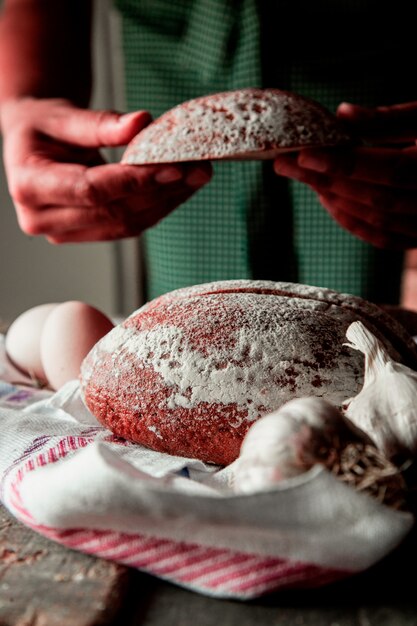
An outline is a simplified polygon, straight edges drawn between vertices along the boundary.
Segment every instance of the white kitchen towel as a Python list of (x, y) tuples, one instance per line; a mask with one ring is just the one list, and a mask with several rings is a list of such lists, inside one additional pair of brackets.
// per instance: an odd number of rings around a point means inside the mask
[(318, 586), (368, 568), (399, 544), (414, 524), (412, 514), (392, 510), (341, 482), (319, 465), (301, 476), (284, 482), (267, 492), (250, 495), (234, 495), (231, 483), (233, 465), (223, 469), (194, 460), (156, 452), (120, 439), (99, 424), (83, 404), (77, 380), (70, 382), (56, 393), (35, 389), (8, 364), (0, 339), (0, 498), (15, 517), (38, 532), (69, 547), (134, 567), (199, 592), (220, 597), (248, 599), (283, 588)]

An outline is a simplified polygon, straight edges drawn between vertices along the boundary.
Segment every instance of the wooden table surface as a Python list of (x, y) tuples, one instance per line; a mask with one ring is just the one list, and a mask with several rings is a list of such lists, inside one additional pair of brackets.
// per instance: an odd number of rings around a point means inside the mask
[(67, 549), (31, 531), (15, 520), (4, 508), (0, 508), (0, 626), (9, 626), (254, 626), (417, 626), (417, 580), (414, 570), (414, 561), (417, 556), (417, 533), (413, 532), (399, 548), (370, 570), (342, 582), (315, 590), (282, 592), (249, 602), (213, 599), (178, 587), (132, 569)]

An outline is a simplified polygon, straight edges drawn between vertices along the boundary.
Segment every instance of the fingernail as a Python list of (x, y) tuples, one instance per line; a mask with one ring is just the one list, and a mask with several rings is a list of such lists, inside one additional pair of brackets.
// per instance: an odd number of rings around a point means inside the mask
[(340, 116), (346, 115), (350, 116), (354, 110), (356, 106), (348, 102), (342, 102), (338, 105), (337, 110), (337, 115), (342, 115)]
[(362, 121), (366, 121), (371, 120), (375, 117), (376, 113), (375, 109), (364, 107), (346, 102), (341, 102), (337, 109), (337, 116), (344, 118), (357, 120)]
[(307, 152), (301, 151), (298, 160), (299, 165), (306, 168), (314, 171), (323, 173), (327, 171), (329, 166), (328, 157), (324, 155), (316, 153), (314, 154)]
[(166, 184), (175, 182), (181, 180), (183, 176), (182, 171), (178, 168), (170, 166), (161, 169), (156, 172), (154, 176), (154, 180), (158, 183), (162, 184)]
[(279, 174), (286, 175), (292, 173), (294, 170), (294, 165), (293, 163), (288, 161), (285, 157), (280, 157), (282, 158), (276, 158), (274, 162), (274, 168), (275, 172)]
[(117, 122), (123, 124), (127, 124), (133, 120), (140, 120), (141, 124), (144, 124), (145, 122), (149, 123), (152, 119), (151, 115), (146, 111), (135, 111), (133, 112), (126, 113), (119, 116)]
[(188, 186), (195, 187), (199, 187), (204, 185), (209, 181), (211, 177), (209, 173), (204, 170), (200, 168), (195, 168), (186, 177), (185, 181)]
[(132, 119), (134, 119), (137, 114), (136, 112), (129, 112), (131, 113), (120, 114), (118, 118), (118, 122), (120, 123), (124, 123), (128, 122)]

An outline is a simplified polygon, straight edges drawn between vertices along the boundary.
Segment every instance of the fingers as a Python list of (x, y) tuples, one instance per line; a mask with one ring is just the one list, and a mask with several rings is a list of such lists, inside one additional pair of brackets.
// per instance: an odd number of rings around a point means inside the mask
[(413, 215), (417, 213), (417, 192), (410, 190), (404, 190), (355, 180), (347, 177), (322, 174), (300, 167), (295, 157), (285, 156), (275, 165), (275, 172), (307, 184), (319, 193), (331, 193), (352, 200), (360, 199), (360, 203), (368, 206), (368, 211), (371, 207), (378, 212), (388, 212)]
[(344, 151), (330, 150), (308, 150), (300, 152), (299, 165), (311, 170), (335, 176), (345, 176), (353, 179), (389, 186), (411, 189), (417, 189), (417, 149), (407, 151), (394, 149), (372, 148), (357, 148)]
[(75, 219), (71, 219), (71, 227), (61, 232), (48, 231), (46, 238), (49, 242), (54, 244), (102, 241), (111, 241), (129, 237), (139, 236), (144, 230), (156, 224), (186, 200), (188, 196), (183, 193), (174, 195), (156, 206), (140, 211), (132, 211), (130, 207), (115, 203), (113, 205), (92, 210), (79, 210), (77, 215), (77, 209), (67, 209), (74, 214)]
[[(348, 177), (354, 180), (368, 182), (393, 187), (408, 189), (417, 189), (417, 148), (406, 150), (361, 147), (352, 149), (309, 149), (303, 150), (299, 153), (297, 163), (302, 168), (327, 175)], [(277, 158), (275, 162), (275, 170), (279, 174), (280, 162), (284, 164), (287, 157), (284, 155)]]
[(2, 108), (2, 122), (4, 133), (8, 138), (11, 129), (16, 134), (18, 139), (29, 130), (58, 141), (81, 147), (93, 148), (125, 145), (151, 121), (151, 115), (145, 111), (138, 111), (125, 114), (109, 110), (93, 110), (76, 107), (68, 100), (23, 98), (13, 102), (7, 102)]
[[(59, 195), (53, 187), (54, 194), (44, 194), (44, 189), (34, 195), (23, 197), (24, 201), (15, 202), (20, 228), (29, 235), (44, 235), (56, 238), (60, 236), (62, 241), (91, 240), (93, 230), (101, 235), (99, 240), (138, 235), (143, 229), (153, 225), (169, 212), (189, 198), (199, 187), (210, 179), (211, 171), (209, 164), (204, 163), (197, 166), (187, 165), (179, 167), (167, 166), (163, 168), (153, 166), (149, 167), (127, 166), (115, 164), (83, 170), (83, 175), (79, 177), (69, 186), (63, 185)], [(53, 198), (55, 203), (40, 203), (38, 201)], [(80, 231), (78, 239), (74, 239), (76, 231)], [(87, 238), (81, 237), (83, 229)], [(39, 204), (34, 203), (35, 198)]]
[(10, 194), (15, 204), (19, 223), (23, 231), (30, 235), (44, 235), (54, 242), (107, 240), (136, 235), (155, 223), (188, 198), (211, 179), (212, 172), (210, 163), (140, 166), (104, 162), (99, 150), (101, 146), (114, 146), (128, 143), (150, 120), (149, 114), (140, 111), (124, 115), (110, 111), (94, 111), (76, 108), (66, 100), (22, 98), (13, 102), (9, 100), (2, 110), (4, 161)]
[(411, 102), (411, 103), (399, 104), (388, 106), (369, 108), (347, 103), (341, 103), (338, 108), (337, 113), (338, 117), (350, 126), (352, 130), (361, 136), (370, 140), (382, 142), (395, 142), (414, 141), (417, 136), (417, 102)]
[(398, 249), (403, 249), (417, 246), (417, 191), (400, 189), (393, 187), (360, 181), (343, 176), (317, 172), (300, 166), (301, 156), (284, 155), (275, 161), (275, 172), (307, 184), (317, 193), (322, 204), (339, 224), (354, 235), (378, 247)]
[(329, 193), (320, 195), (320, 201), (334, 219), (344, 228), (357, 237), (379, 248), (403, 250), (416, 247), (417, 243), (417, 219), (413, 217), (408, 219), (408, 223), (403, 223), (399, 224), (391, 218), (384, 215), (378, 220), (370, 219), (368, 212), (368, 207), (357, 202), (352, 202)]
[(106, 164), (90, 168), (80, 164), (56, 163), (43, 160), (34, 167), (23, 167), (13, 172), (10, 183), (10, 193), (16, 203), (33, 207), (51, 206), (80, 206), (91, 207), (130, 196), (139, 196), (146, 197), (147, 194), (162, 192), (167, 185), (175, 184), (188, 186), (192, 190), (205, 184), (211, 179), (211, 169), (209, 164), (200, 164), (196, 166), (139, 166), (115, 164)]
[(111, 111), (97, 111), (64, 106), (55, 108), (52, 114), (40, 120), (38, 129), (47, 135), (64, 142), (72, 143), (86, 147), (118, 146), (125, 145), (151, 121), (151, 115), (145, 111), (140, 111), (126, 114), (122, 114)]

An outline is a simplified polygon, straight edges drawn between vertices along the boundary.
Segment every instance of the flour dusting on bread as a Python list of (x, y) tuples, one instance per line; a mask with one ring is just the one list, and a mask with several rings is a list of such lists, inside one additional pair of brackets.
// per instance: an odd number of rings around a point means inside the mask
[(83, 363), (81, 378), (84, 400), (95, 416), (116, 434), (158, 450), (181, 456), (189, 456), (224, 465), (234, 460), (238, 455), (241, 443), (251, 424), (260, 417), (276, 409), (294, 397), (319, 396), (338, 406), (359, 392), (363, 382), (363, 360), (360, 354), (344, 345), (346, 328), (355, 320), (361, 320), (383, 341), (393, 358), (416, 358), (414, 344), (379, 308), (358, 298), (323, 289), (294, 284), (247, 280), (243, 281), (225, 281), (176, 290), (154, 300), (135, 312), (98, 342)]
[(205, 96), (182, 103), (164, 114), (139, 133), (128, 146), (122, 159), (124, 163), (139, 164), (190, 161), (210, 159), (271, 159), (279, 153), (314, 146), (336, 145), (352, 141), (341, 123), (333, 114), (318, 103), (294, 93), (273, 89), (244, 89)]

